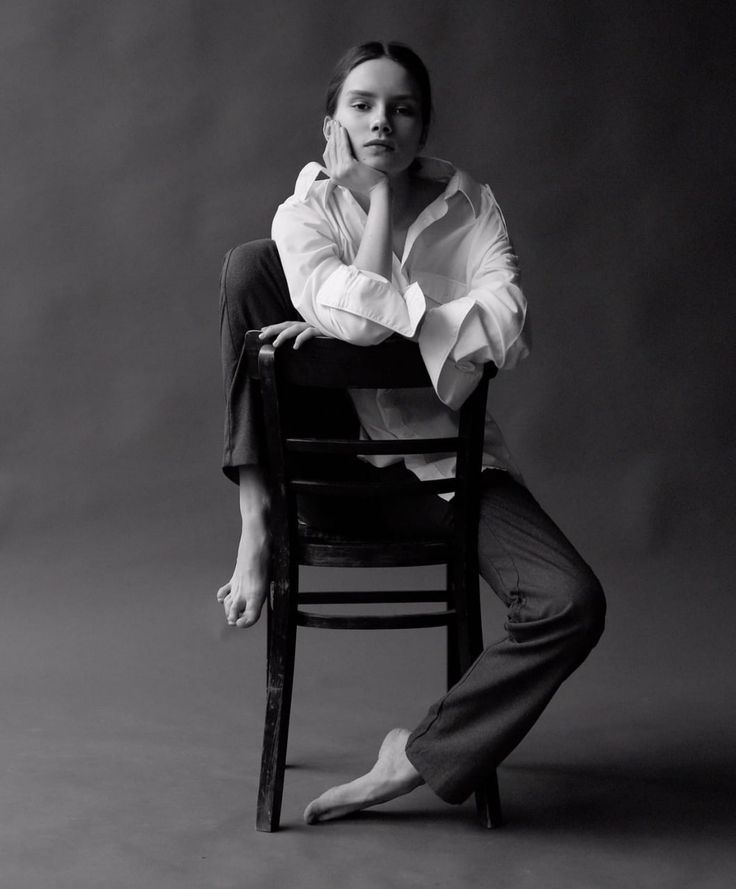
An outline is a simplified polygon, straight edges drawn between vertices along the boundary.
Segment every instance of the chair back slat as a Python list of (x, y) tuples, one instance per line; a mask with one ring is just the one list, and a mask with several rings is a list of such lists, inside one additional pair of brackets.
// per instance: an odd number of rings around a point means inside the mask
[(391, 615), (350, 615), (317, 613), (299, 610), (297, 614), (297, 622), (299, 626), (322, 628), (350, 630), (360, 629), (364, 630), (422, 628), (448, 626), (455, 618), (455, 610), (449, 610)]
[(345, 481), (333, 482), (318, 480), (291, 479), (286, 483), (289, 489), (299, 493), (325, 496), (348, 497), (388, 497), (402, 495), (418, 496), (430, 493), (449, 493), (456, 491), (456, 480), (450, 479), (421, 481), (417, 480), (379, 482)]
[(458, 446), (458, 437), (451, 438), (384, 440), (324, 439), (287, 438), (285, 442), (286, 451), (292, 453), (337, 454), (357, 455), (362, 454), (404, 455), (415, 454), (438, 454), (455, 452)]
[[(387, 545), (385, 541), (376, 542), (363, 540), (347, 543), (322, 541), (318, 539), (299, 540), (297, 551), (301, 564), (320, 567), (354, 567), (357, 560), (363, 565), (374, 567), (415, 567), (419, 565), (429, 565), (446, 564), (450, 556), (450, 546), (446, 541), (434, 540), (403, 542), (398, 542)], [(377, 593), (375, 601), (380, 601), (380, 594)]]

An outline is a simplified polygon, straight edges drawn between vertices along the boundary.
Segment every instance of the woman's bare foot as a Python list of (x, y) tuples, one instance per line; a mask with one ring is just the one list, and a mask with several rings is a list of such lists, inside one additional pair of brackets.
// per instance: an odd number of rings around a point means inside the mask
[(268, 590), (269, 581), (268, 576), (270, 537), (267, 525), (268, 496), (262, 471), (257, 465), (239, 467), (239, 496), (242, 527), (235, 569), (230, 580), (217, 591), (217, 599), (223, 606), (227, 623), (240, 628), (252, 626), (258, 621)]
[(406, 745), (410, 732), (401, 728), (390, 730), (381, 745), (376, 763), (368, 773), (349, 783), (331, 788), (308, 805), (304, 813), (304, 820), (309, 824), (339, 818), (356, 811), (388, 801), (410, 792), (425, 782), (406, 756)]
[(237, 567), (231, 580), (217, 591), (217, 601), (223, 605), (226, 620), (229, 626), (241, 628), (253, 626), (259, 619), (265, 600), (267, 592), (266, 587), (261, 587), (255, 592), (243, 592), (244, 586), (239, 580)]
[(268, 592), (268, 569), (267, 556), (268, 548), (266, 543), (259, 541), (260, 547), (253, 547), (248, 537), (244, 534), (242, 538), (234, 571), (230, 581), (217, 591), (217, 599), (223, 606), (227, 623), (238, 628), (249, 627), (255, 624), (258, 620)]

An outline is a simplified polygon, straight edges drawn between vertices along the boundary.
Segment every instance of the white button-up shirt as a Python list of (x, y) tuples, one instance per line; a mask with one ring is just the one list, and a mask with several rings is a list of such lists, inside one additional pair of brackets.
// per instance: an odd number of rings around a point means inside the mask
[[(418, 175), (447, 183), (443, 193), (421, 212), (408, 230), (402, 257), (393, 255), (391, 281), (377, 274), (360, 270), (353, 263), (362, 241), (367, 215), (349, 191), (330, 180), (317, 178), (327, 171), (317, 163), (307, 164), (298, 177), (293, 195), (277, 208), (271, 232), (278, 248), (292, 301), (303, 318), (325, 334), (360, 345), (375, 345), (395, 333), (417, 340), (434, 390), (351, 390), (351, 395), (365, 434), (372, 439), (450, 436), (457, 432), (457, 411), (479, 380), (482, 364), (491, 360), (500, 368), (511, 368), (530, 351), (525, 333), (527, 302), (520, 288), (519, 271), (503, 215), (491, 191), (445, 161), (421, 157)], [(518, 475), (496, 423), (487, 413), (483, 466), (505, 469)], [(412, 454), (404, 458), (407, 467), (421, 479), (444, 478), (454, 475), (454, 459)], [(384, 464), (400, 458), (371, 458)]]

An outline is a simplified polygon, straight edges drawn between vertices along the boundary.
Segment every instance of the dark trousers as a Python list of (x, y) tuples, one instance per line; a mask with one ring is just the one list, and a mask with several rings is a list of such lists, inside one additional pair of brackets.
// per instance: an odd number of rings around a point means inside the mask
[[(526, 488), (504, 472), (483, 472), (478, 545), (480, 574), (508, 608), (504, 637), (488, 646), (459, 682), (434, 704), (408, 740), (407, 755), (429, 786), (446, 802), (461, 803), (525, 736), (562, 682), (581, 664), (601, 636), (606, 608), (604, 595), (596, 576)], [(276, 248), (272, 241), (258, 241), (234, 249), (226, 256), (221, 285), (222, 351), (226, 398), (224, 472), (237, 481), (237, 466), (261, 462), (258, 392), (246, 378), (242, 352), (245, 331), (299, 316), (291, 304)], [(343, 429), (356, 423), (347, 395), (325, 404), (324, 394), (303, 400), (304, 412), (292, 422), (306, 429)], [(425, 509), (410, 512), (440, 530), (451, 518), (445, 501), (430, 495)], [(364, 471), (402, 473), (403, 467), (375, 470), (371, 467)], [(390, 515), (381, 517), (384, 532), (392, 523)], [(397, 526), (406, 530), (406, 515)]]
[[(230, 479), (238, 483), (238, 466), (263, 463), (264, 437), (258, 385), (248, 377), (243, 348), (246, 331), (289, 320), (303, 320), (291, 302), (275, 243), (270, 240), (258, 240), (234, 248), (226, 255), (221, 276), (220, 304), (221, 351), (225, 397), (225, 416), (223, 470)], [(302, 396), (292, 408), (296, 412), (285, 420), (293, 431), (299, 430), (308, 436), (311, 432), (338, 436), (354, 434), (357, 429), (357, 419), (350, 400), (346, 392), (304, 389)]]

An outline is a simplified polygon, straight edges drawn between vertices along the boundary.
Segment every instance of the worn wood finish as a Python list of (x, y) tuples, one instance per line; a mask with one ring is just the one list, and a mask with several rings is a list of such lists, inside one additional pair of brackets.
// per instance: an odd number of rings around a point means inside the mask
[(298, 558), (301, 564), (316, 567), (356, 567), (358, 562), (364, 566), (379, 567), (402, 567), (426, 565), (444, 564), (447, 560), (450, 549), (447, 543), (440, 541), (419, 542), (414, 547), (410, 542), (389, 543), (382, 541), (362, 542), (354, 545), (340, 540), (334, 543), (321, 539), (313, 541), (299, 541), (297, 545)]
[(257, 830), (270, 832), (278, 829), (282, 799), (294, 671), (297, 618), (296, 608), (290, 597), (288, 588), (281, 583), (274, 584), (273, 605), (269, 605), (267, 615), (270, 625), (268, 659), (268, 680), (266, 710), (257, 810)]
[(456, 437), (399, 441), (391, 440), (384, 441), (333, 439), (327, 439), (316, 441), (312, 439), (290, 438), (286, 440), (286, 450), (290, 452), (311, 453), (327, 453), (356, 455), (361, 454), (397, 454), (402, 455), (440, 453), (452, 453), (457, 449), (458, 441)]
[[(313, 592), (299, 593), (298, 600), (299, 604), (376, 604), (376, 591), (331, 591), (329, 592)], [(445, 602), (447, 595), (447, 590), (381, 590), (380, 597), (382, 603)]]
[(321, 480), (294, 479), (288, 482), (289, 488), (295, 492), (324, 496), (369, 498), (382, 496), (389, 497), (399, 494), (406, 496), (421, 496), (428, 493), (447, 493), (455, 491), (456, 485), (454, 481), (448, 480), (432, 480), (419, 483), (414, 481), (398, 482), (332, 482)]
[(389, 615), (357, 615), (331, 614), (307, 612), (300, 609), (297, 613), (297, 621), (299, 625), (318, 628), (351, 630), (360, 629), (364, 630), (377, 629), (405, 629), (427, 627), (448, 626), (455, 619), (455, 611), (451, 609), (431, 612), (417, 612)]
[[(296, 602), (290, 591), (298, 587), (298, 564), (290, 557), (293, 533), (289, 519), (289, 501), (285, 481), (285, 468), (282, 461), (273, 461), (270, 473), (272, 496), (272, 590), (267, 606), (268, 634), (267, 698), (257, 810), (256, 826), (258, 830), (270, 832), (279, 829), (294, 672), (297, 617)], [(280, 405), (272, 375), (268, 374), (261, 382), (267, 435), (272, 442), (282, 438), (282, 426)], [(272, 360), (272, 355), (264, 355), (264, 361)]]
[[(405, 339), (399, 336), (387, 340), (377, 347), (359, 347), (327, 337), (315, 337), (297, 351), (288, 347), (282, 350), (282, 355), (289, 354), (280, 372), (284, 383), (301, 386), (335, 388), (335, 382), (339, 381), (338, 388), (391, 388), (396, 386), (394, 379), (402, 379), (401, 388), (431, 387), (431, 382), (416, 345), (412, 345)], [(264, 344), (258, 337), (258, 331), (249, 331), (246, 336), (246, 349), (249, 371), (256, 378), (261, 372), (258, 364), (260, 349)]]
[[(246, 336), (246, 361), (250, 375), (260, 381), (269, 459), (272, 541), (272, 594), (267, 607), (268, 629), (267, 702), (256, 829), (271, 832), (279, 827), (293, 680), (296, 631), (297, 625), (338, 629), (377, 629), (447, 626), (447, 682), (453, 685), (482, 650), (477, 564), (478, 498), (487, 385), (496, 368), (488, 365), (481, 381), (462, 409), (457, 437), (386, 442), (337, 439), (323, 440), (285, 437), (282, 422), (282, 406), (298, 386), (342, 388), (407, 388), (431, 385), (417, 346), (405, 339), (390, 339), (379, 346), (363, 348), (319, 336), (295, 351), (286, 347), (279, 350), (261, 342), (255, 330)], [(454, 528), (450, 539), (424, 540), (360, 540), (314, 531), (297, 521), (296, 492), (335, 496), (384, 497), (399, 494), (453, 491)], [(291, 468), (291, 454), (404, 454), (457, 452), (457, 477), (453, 480), (391, 484), (363, 481), (335, 483), (322, 478), (296, 477)], [(357, 567), (405, 566), (447, 564), (446, 590), (298, 593), (298, 565)], [(300, 609), (299, 604), (399, 603), (404, 602), (443, 602), (443, 610), (371, 615), (315, 613)], [(480, 823), (489, 827), (502, 823), (495, 771), (475, 796)]]

